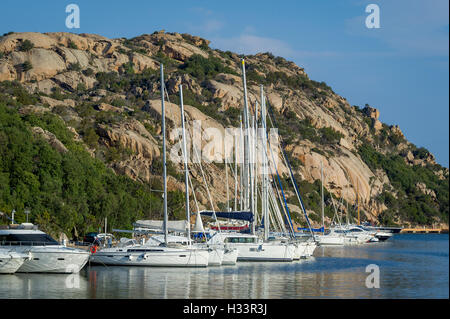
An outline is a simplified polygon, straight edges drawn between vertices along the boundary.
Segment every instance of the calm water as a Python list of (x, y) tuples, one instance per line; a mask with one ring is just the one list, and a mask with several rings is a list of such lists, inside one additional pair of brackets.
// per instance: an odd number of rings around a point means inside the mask
[[(376, 243), (352, 247), (320, 247), (316, 249), (315, 257), (309, 260), (287, 263), (239, 263), (235, 266), (228, 266), (194, 269), (172, 268), (115, 267), (95, 266), (85, 267), (79, 274), (72, 278), (67, 275), (29, 274), (0, 275), (0, 298), (179, 298), (184, 299), (207, 298), (211, 299), (260, 298), (280, 299), (297, 298), (449, 298), (449, 235), (419, 234), (395, 235), (386, 243)], [(380, 288), (367, 289), (365, 283), (367, 275), (366, 266), (370, 264), (377, 264), (380, 270)], [(75, 288), (66, 287), (73, 284)]]

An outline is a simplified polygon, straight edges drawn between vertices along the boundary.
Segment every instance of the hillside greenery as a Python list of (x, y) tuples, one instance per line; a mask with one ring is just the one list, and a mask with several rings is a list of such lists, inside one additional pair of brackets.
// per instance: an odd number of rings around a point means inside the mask
[[(392, 154), (384, 155), (376, 150), (368, 143), (363, 143), (360, 147), (358, 153), (371, 170), (382, 169), (385, 171), (394, 189), (385, 189), (383, 193), (377, 199), (386, 205), (388, 209), (380, 216), (380, 221), (385, 224), (395, 224), (395, 217), (416, 224), (422, 225), (426, 224), (430, 225), (437, 221), (436, 217), (448, 223), (449, 209), (449, 179), (439, 179), (434, 172), (434, 168), (418, 166), (408, 166), (399, 154)], [(417, 186), (418, 183), (424, 183), (427, 188), (435, 192), (436, 196), (436, 200), (420, 191)], [(394, 191), (396, 197), (391, 193)]]
[[(134, 181), (125, 176), (117, 175), (100, 160), (91, 157), (82, 144), (73, 141), (72, 134), (61, 119), (50, 113), (22, 115), (18, 113), (17, 107), (0, 102), (0, 210), (8, 214), (15, 208), (17, 222), (25, 221), (24, 210), (30, 209), (30, 221), (40, 225), (45, 230), (55, 235), (59, 232), (81, 235), (89, 231), (97, 231), (107, 216), (110, 227), (122, 229), (130, 229), (133, 222), (140, 218), (162, 218), (162, 200), (160, 192), (152, 192), (149, 185)], [(44, 140), (33, 135), (31, 128), (37, 126), (52, 132), (68, 149), (68, 153), (59, 153)], [(182, 218), (184, 213), (183, 206), (184, 196), (182, 192), (169, 192), (168, 198), (170, 210), (169, 218), (174, 219)], [(161, 183), (154, 182), (151, 187), (161, 190)], [(24, 100), (34, 98), (30, 96)]]

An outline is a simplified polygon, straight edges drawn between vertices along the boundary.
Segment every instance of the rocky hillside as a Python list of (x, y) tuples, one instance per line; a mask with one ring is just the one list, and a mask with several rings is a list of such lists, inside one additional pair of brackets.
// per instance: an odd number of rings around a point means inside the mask
[[(210, 49), (208, 41), (195, 36), (161, 31), (128, 39), (112, 39), (90, 34), (52, 33), (9, 33), (0, 37), (0, 105), (7, 113), (20, 119), (35, 143), (45, 142), (59, 154), (87, 152), (96, 163), (112, 169), (117, 175), (129, 178), (134, 185), (145, 185), (143, 192), (161, 189), (161, 161), (159, 63), (165, 64), (166, 85), (171, 103), (167, 103), (168, 129), (180, 126), (178, 84), (185, 84), (184, 99), (188, 121), (202, 120), (202, 125), (216, 128), (223, 132), (226, 127), (239, 127), (239, 116), (243, 106), (243, 95), (239, 54)], [(437, 164), (430, 152), (407, 141), (398, 126), (389, 126), (379, 121), (379, 110), (368, 105), (362, 107), (351, 105), (345, 98), (338, 95), (325, 83), (311, 80), (301, 67), (269, 53), (245, 56), (250, 105), (259, 100), (259, 84), (264, 85), (273, 118), (298, 181), (301, 193), (312, 220), (319, 222), (320, 204), (320, 166), (323, 161), (324, 169), (328, 221), (333, 217), (332, 197), (343, 212), (355, 216), (356, 195), (360, 196), (362, 219), (377, 223), (409, 225), (448, 224), (448, 169)], [(0, 210), (9, 211), (14, 208), (22, 212), (25, 207), (44, 209), (46, 205), (36, 206), (30, 197), (18, 197), (18, 181), (11, 177), (10, 149), (3, 144), (2, 151)], [(213, 163), (203, 165), (216, 208), (223, 207), (226, 197), (224, 163)], [(174, 217), (182, 213), (182, 167), (172, 162), (169, 166), (169, 189), (172, 195)], [(95, 214), (89, 202), (83, 206), (86, 213), (76, 221), (66, 222), (70, 218), (62, 216), (56, 223), (63, 229), (84, 228), (89, 214), (91, 228), (105, 216), (99, 208)], [(193, 164), (190, 173), (194, 180), (195, 194), (202, 207), (211, 208), (200, 170)], [(287, 195), (296, 223), (303, 223), (293, 191), (286, 181)], [(150, 217), (160, 208), (159, 197), (153, 195), (154, 208), (141, 207), (139, 216)], [(46, 181), (39, 177), (33, 187), (45, 193)], [(0, 137), (7, 141), (7, 127), (0, 121)], [(36, 165), (30, 174), (39, 175), (40, 165)], [(286, 173), (287, 169), (280, 160), (279, 172)], [(50, 216), (55, 208), (46, 206)], [(26, 184), (23, 191), (34, 192)], [(175, 145), (173, 136), (168, 151)], [(230, 192), (235, 181), (229, 180)], [(117, 227), (130, 225), (121, 222)], [(32, 157), (35, 162), (43, 158)], [(207, 154), (211, 161), (214, 154)], [(36, 219), (40, 213), (34, 211)]]

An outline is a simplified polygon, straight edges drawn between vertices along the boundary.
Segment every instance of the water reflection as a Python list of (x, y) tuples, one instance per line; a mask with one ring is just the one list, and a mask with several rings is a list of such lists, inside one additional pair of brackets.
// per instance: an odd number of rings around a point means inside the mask
[(0, 298), (54, 298), (52, 299), (60, 298), (64, 299), (71, 298), (85, 298), (86, 292), (88, 288), (88, 280), (80, 273), (78, 274), (53, 274), (49, 275), (43, 274), (22, 274), (4, 275), (0, 276)]
[(268, 299), (318, 297), (331, 297), (354, 298), (365, 297), (379, 297), (379, 294), (367, 291), (364, 284), (367, 274), (363, 271), (317, 272), (305, 272), (303, 267), (316, 262), (315, 260), (287, 264), (283, 263), (240, 263), (236, 266), (199, 269), (173, 269), (155, 268), (121, 267), (108, 268), (102, 267), (92, 267), (86, 271), (90, 279), (89, 298), (179, 298), (183, 299), (212, 298), (240, 299), (244, 298), (257, 299)]

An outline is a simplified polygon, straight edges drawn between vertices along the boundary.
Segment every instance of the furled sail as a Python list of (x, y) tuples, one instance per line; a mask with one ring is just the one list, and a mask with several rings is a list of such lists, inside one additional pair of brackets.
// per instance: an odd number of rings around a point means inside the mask
[(201, 217), (199, 213), (200, 212), (197, 212), (195, 225), (194, 226), (193, 232), (199, 232), (203, 233), (204, 231), (204, 229)]

